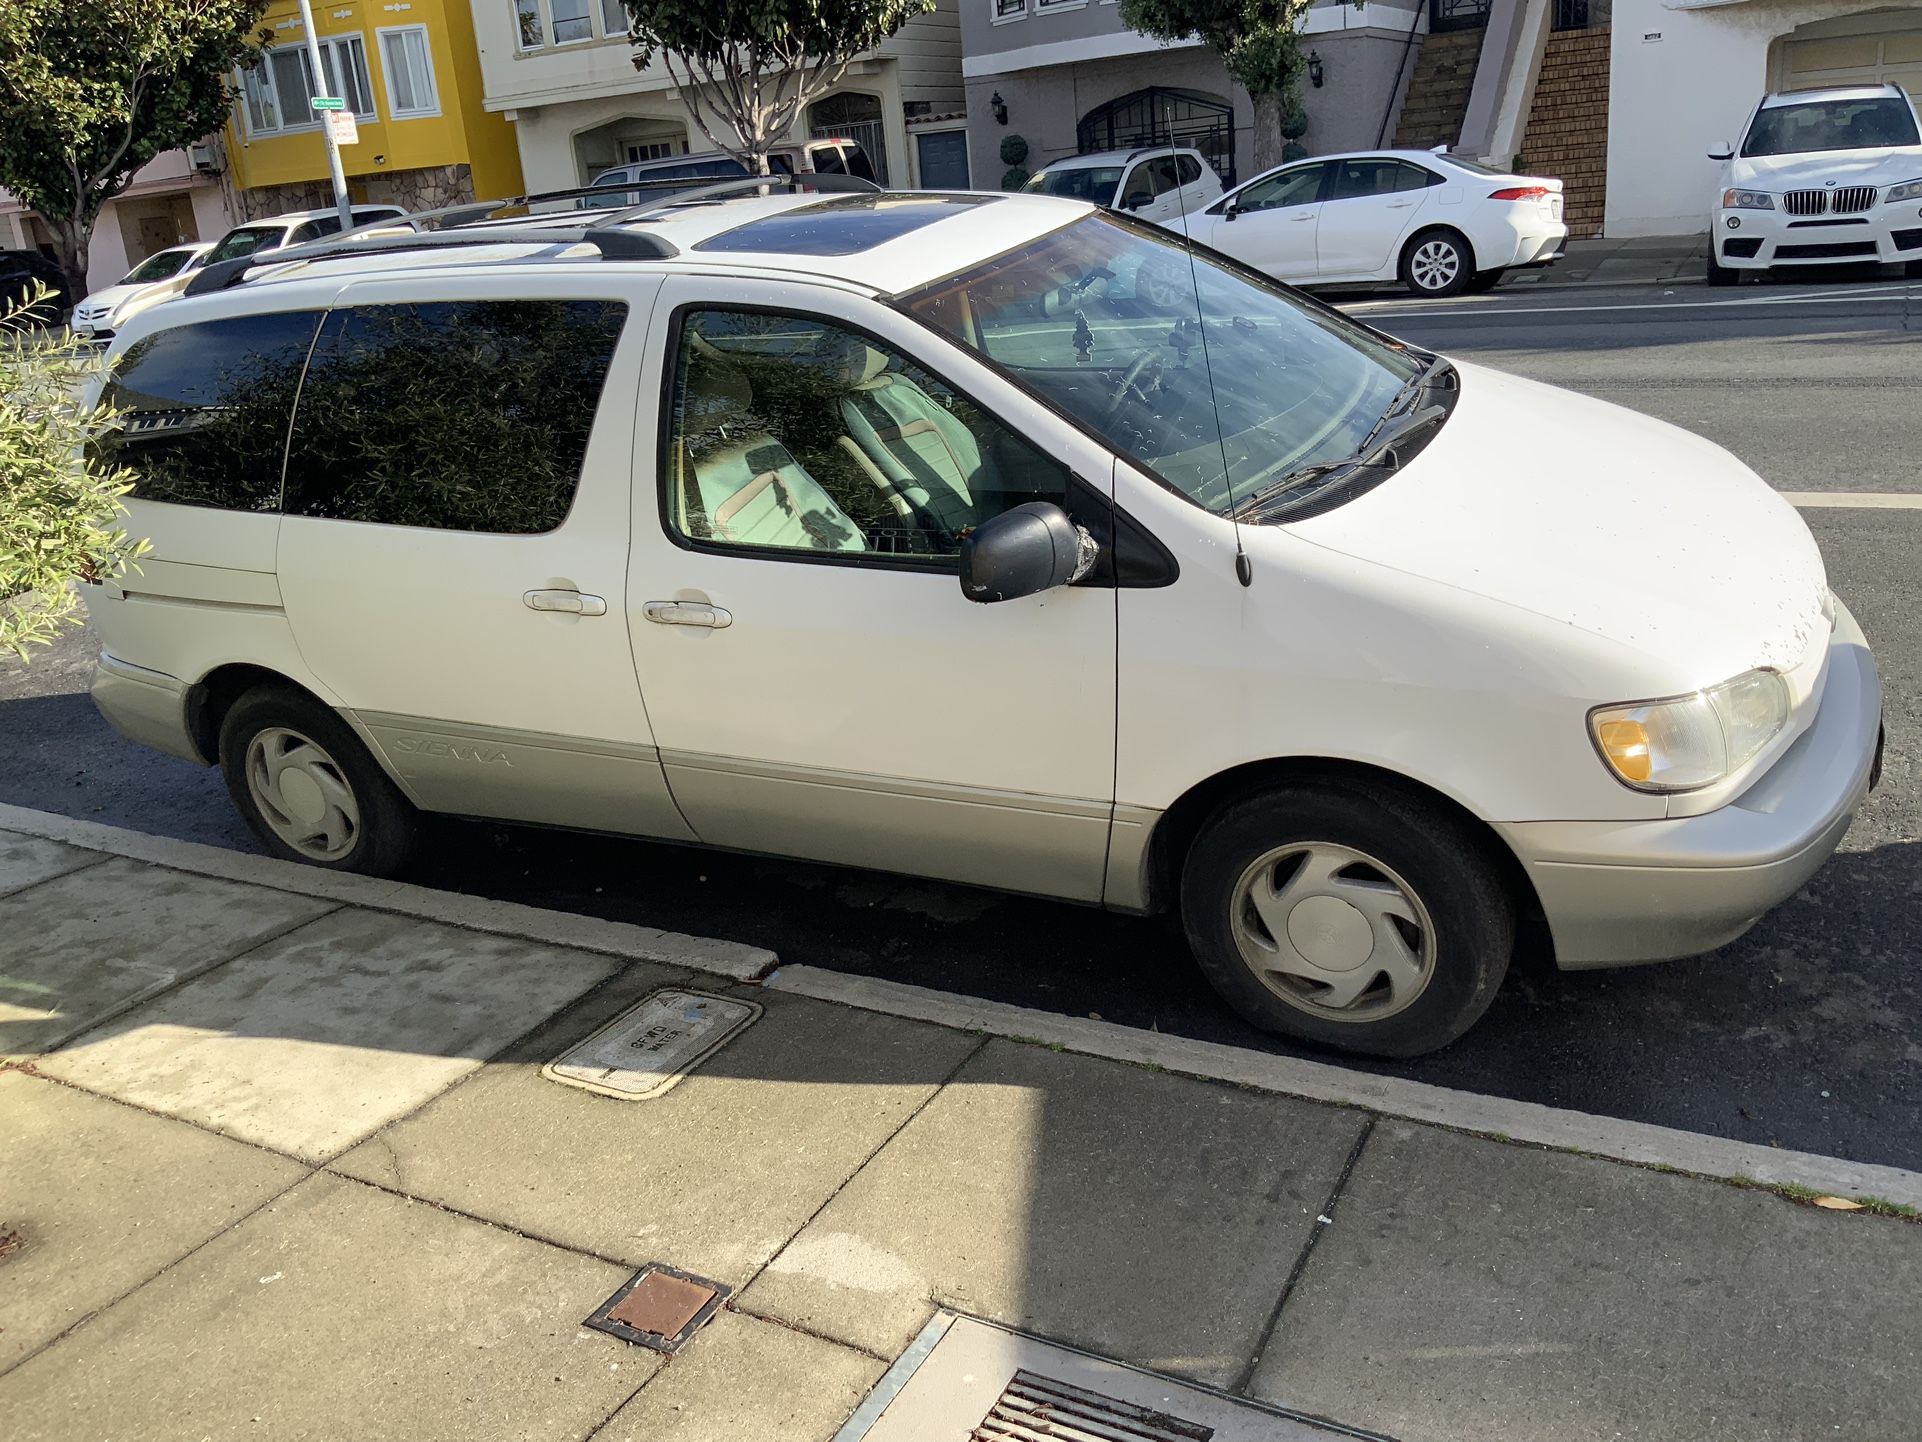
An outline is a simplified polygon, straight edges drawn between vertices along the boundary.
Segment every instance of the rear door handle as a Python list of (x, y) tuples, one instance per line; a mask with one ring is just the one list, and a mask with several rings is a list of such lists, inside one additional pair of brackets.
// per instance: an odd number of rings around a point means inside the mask
[(599, 596), (563, 589), (543, 589), (524, 592), (523, 602), (528, 608), (536, 611), (591, 616), (604, 616), (608, 610), (605, 599)]
[(1414, 201), (1402, 201), (1400, 202), (1390, 202), (1385, 208), (1398, 210), (1409, 208), (1414, 205)]
[(658, 624), (692, 626), (716, 629), (726, 628), (732, 624), (731, 613), (720, 607), (702, 603), (657, 600), (646, 602), (642, 608), (645, 618)]

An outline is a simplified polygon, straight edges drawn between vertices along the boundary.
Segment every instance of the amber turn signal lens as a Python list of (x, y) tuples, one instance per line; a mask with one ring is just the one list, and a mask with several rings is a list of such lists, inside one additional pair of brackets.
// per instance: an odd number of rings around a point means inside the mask
[(1652, 762), (1649, 736), (1643, 723), (1635, 720), (1608, 720), (1600, 723), (1597, 729), (1598, 739), (1610, 762), (1624, 779), (1635, 782), (1646, 782), (1652, 774)]

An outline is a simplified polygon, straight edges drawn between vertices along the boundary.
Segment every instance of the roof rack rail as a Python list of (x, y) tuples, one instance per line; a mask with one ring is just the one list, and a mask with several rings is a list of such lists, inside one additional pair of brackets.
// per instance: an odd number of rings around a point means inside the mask
[(671, 258), (679, 253), (676, 247), (649, 232), (596, 225), (567, 227), (516, 226), (484, 230), (463, 229), (411, 232), (352, 240), (355, 231), (323, 240), (207, 265), (194, 276), (183, 292), (188, 296), (215, 293), (242, 282), (250, 269), (328, 259), (481, 246), (528, 244), (544, 246), (593, 245), (603, 260), (654, 260)]
[(630, 207), (607, 219), (606, 224), (615, 224), (649, 215), (667, 207), (723, 198), (747, 190), (766, 188), (793, 191), (815, 190), (825, 193), (883, 193), (884, 187), (859, 177), (836, 173), (802, 173), (798, 174), (754, 175), (738, 177), (674, 192), (650, 202)]

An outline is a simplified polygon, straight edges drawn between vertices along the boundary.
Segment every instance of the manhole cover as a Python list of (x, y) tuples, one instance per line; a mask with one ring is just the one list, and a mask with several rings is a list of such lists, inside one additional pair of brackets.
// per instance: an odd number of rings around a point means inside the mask
[(755, 1002), (677, 989), (665, 989), (651, 994), (542, 1068), (543, 1077), (621, 1099), (642, 1100), (660, 1096), (721, 1045), (762, 1013), (763, 1007)]
[(732, 1292), (727, 1286), (653, 1262), (642, 1269), (584, 1321), (585, 1326), (664, 1353), (675, 1353), (710, 1319)]

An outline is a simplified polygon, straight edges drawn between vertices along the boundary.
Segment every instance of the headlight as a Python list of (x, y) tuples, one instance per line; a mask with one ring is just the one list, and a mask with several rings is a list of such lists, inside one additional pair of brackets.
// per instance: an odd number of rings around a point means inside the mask
[(1922, 177), (1890, 186), (1883, 196), (1885, 203), (1897, 203), (1922, 198)]
[(1726, 209), (1775, 209), (1774, 199), (1771, 193), (1735, 188), (1730, 188), (1724, 192), (1722, 199), (1722, 207)]
[(1598, 750), (1618, 779), (1637, 790), (1675, 793), (1705, 787), (1724, 779), (1759, 754), (1787, 723), (1788, 689), (1779, 673), (1759, 669), (1685, 697), (1599, 708), (1590, 714), (1591, 733)]

